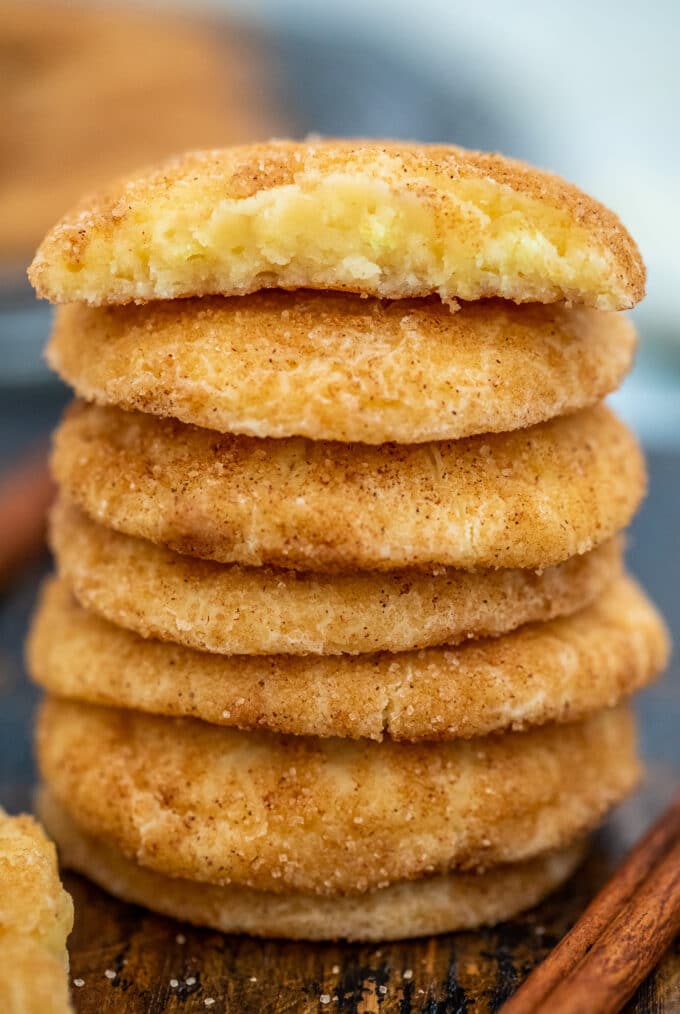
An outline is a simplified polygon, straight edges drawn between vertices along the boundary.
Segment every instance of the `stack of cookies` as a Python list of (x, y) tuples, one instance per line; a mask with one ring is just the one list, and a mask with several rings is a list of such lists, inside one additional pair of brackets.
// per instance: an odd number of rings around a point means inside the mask
[(661, 618), (623, 568), (621, 535), (644, 493), (644, 463), (634, 438), (601, 402), (630, 368), (636, 337), (620, 313), (643, 295), (644, 269), (636, 247), (614, 215), (563, 181), (510, 160), (454, 148), (358, 142), (276, 143), (187, 155), (88, 199), (47, 236), (30, 271), (37, 293), (59, 304), (48, 359), (79, 395), (56, 434), (52, 467), (61, 492), (51, 523), (58, 575), (45, 589), (28, 646), (33, 677), (48, 691), (38, 730), (42, 814), (67, 863), (122, 898), (219, 930), (308, 938), (395, 938), (493, 923), (535, 903), (576, 868), (587, 832), (636, 784), (639, 769), (629, 697), (663, 667), (668, 644)]

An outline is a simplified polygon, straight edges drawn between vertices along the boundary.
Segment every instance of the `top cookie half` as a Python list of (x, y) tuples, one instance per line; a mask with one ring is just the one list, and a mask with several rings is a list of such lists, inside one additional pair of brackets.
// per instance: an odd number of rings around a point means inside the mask
[(120, 181), (84, 201), (47, 233), (28, 274), (39, 295), (55, 302), (81, 301), (101, 305), (216, 294), (239, 295), (270, 287), (346, 290), (387, 299), (438, 294), (444, 301), (502, 297), (518, 302), (554, 302), (565, 299), (606, 310), (629, 309), (644, 296), (645, 269), (635, 243), (613, 212), (558, 177), (501, 156), (451, 147), (400, 142), (334, 141), (277, 141), (188, 154)]

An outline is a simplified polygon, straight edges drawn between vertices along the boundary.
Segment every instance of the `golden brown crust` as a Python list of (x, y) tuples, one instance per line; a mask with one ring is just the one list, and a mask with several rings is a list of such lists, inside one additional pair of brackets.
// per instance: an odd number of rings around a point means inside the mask
[(519, 569), (468, 571), (440, 568), (434, 574), (416, 569), (329, 575), (215, 563), (182, 555), (150, 542), (113, 531), (90, 520), (84, 513), (61, 498), (52, 510), (50, 543), (60, 572), (82, 605), (116, 624), (153, 638), (220, 654), (354, 654), (385, 650), (395, 652), (441, 644), (456, 644), (471, 637), (496, 636), (523, 624), (568, 614), (589, 604), (622, 572), (621, 540), (611, 540), (591, 552), (539, 572)]
[(250, 565), (269, 564), (303, 570), (395, 569), (438, 563), (454, 567), (545, 567), (592, 549), (627, 525), (645, 489), (644, 461), (633, 435), (605, 408), (601, 406), (517, 432), (412, 446), (323, 443), (297, 438), (274, 440), (221, 435), (170, 420), (77, 403), (70, 409), (56, 434), (52, 463), (55, 476), (69, 498), (93, 518), (113, 529), (158, 542), (189, 555)]
[(114, 848), (82, 831), (47, 789), (40, 792), (40, 813), (58, 842), (62, 861), (117, 897), (179, 919), (225, 932), (294, 939), (322, 939), (380, 940), (399, 939), (472, 928), (505, 920), (536, 904), (571, 874), (583, 855), (583, 843), (571, 844), (567, 849), (518, 864), (494, 868), (482, 874), (458, 873), (403, 883), (355, 897), (324, 897), (301, 894), (276, 894), (233, 885), (227, 887), (166, 877), (130, 861)]
[(562, 179), (499, 155), (468, 151), (457, 147), (373, 141), (278, 141), (188, 154), (142, 172), (84, 200), (47, 235), (31, 267), (30, 278), (39, 294), (57, 302), (83, 301), (100, 304), (212, 294), (241, 294), (263, 288), (338, 288), (391, 298), (439, 293), (444, 299), (502, 296), (520, 302), (568, 299), (610, 310), (631, 307), (644, 295), (645, 269), (633, 240), (613, 213)]
[(68, 959), (66, 941), (73, 924), (73, 905), (70, 895), (65, 892), (60, 882), (55, 848), (38, 823), (28, 815), (10, 817), (0, 807), (0, 996), (3, 1014), (67, 1014), (71, 1011), (67, 981)]
[(38, 757), (43, 780), (82, 828), (115, 846), (144, 866), (169, 875), (213, 883), (234, 883), (274, 892), (355, 893), (430, 874), (524, 860), (564, 846), (588, 830), (635, 785), (638, 775), (633, 718), (628, 706), (597, 713), (586, 721), (481, 739), (418, 744), (287, 737), (221, 728), (189, 719), (170, 719), (50, 698), (43, 707), (38, 728)]
[(34, 680), (54, 695), (112, 707), (121, 707), (161, 715), (194, 717), (218, 725), (288, 734), (400, 740), (467, 738), (540, 724), (577, 720), (604, 707), (610, 707), (647, 683), (666, 665), (670, 644), (660, 616), (634, 582), (626, 576), (613, 584), (594, 604), (567, 618), (527, 626), (500, 638), (471, 642), (456, 649), (434, 648), (425, 651), (352, 657), (220, 656), (143, 639), (87, 612), (76, 604), (66, 583), (54, 581), (46, 585), (28, 643), (29, 667)]
[(468, 303), (453, 315), (438, 299), (387, 302), (334, 293), (284, 293), (276, 290), (244, 297), (179, 300), (137, 306), (92, 308), (75, 303), (58, 309), (47, 355), (51, 366), (86, 400), (174, 418), (211, 429), (260, 437), (304, 436), (315, 439), (379, 443), (455, 439), (477, 433), (513, 431), (594, 404), (618, 386), (632, 363), (636, 334), (625, 316), (581, 307), (530, 304), (520, 307), (499, 299)]

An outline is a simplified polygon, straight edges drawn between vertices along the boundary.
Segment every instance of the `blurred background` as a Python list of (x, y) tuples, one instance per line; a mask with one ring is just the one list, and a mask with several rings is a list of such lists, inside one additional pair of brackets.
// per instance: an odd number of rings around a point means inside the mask
[[(631, 0), (572, 0), (568, 6), (528, 0), (474, 4), (437, 0), (213, 0), (181, 4), (38, 3), (3, 0), (0, 6), (0, 61), (3, 105), (0, 177), (0, 803), (25, 806), (32, 771), (27, 729), (35, 699), (23, 677), (20, 644), (45, 558), (27, 559), (40, 545), (42, 508), (51, 492), (38, 461), (67, 396), (40, 359), (50, 320), (50, 307), (36, 303), (25, 279), (25, 269), (44, 231), (84, 193), (112, 177), (176, 151), (284, 135), (324, 134), (392, 136), (498, 150), (561, 173), (615, 209), (638, 241), (649, 269), (648, 299), (634, 314), (643, 338), (635, 374), (611, 401), (640, 434), (650, 459), (651, 494), (631, 533), (630, 561), (665, 612), (679, 640), (680, 484), (680, 261), (674, 247), (680, 228), (678, 101), (680, 97), (680, 5), (674, 0), (635, 3)], [(680, 771), (680, 697), (671, 676), (641, 698), (644, 750), (654, 764)]]

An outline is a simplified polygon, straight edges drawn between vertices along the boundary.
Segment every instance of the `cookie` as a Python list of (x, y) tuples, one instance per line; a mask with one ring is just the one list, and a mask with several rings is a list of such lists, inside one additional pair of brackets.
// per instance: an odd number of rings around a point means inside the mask
[(346, 290), (387, 299), (438, 294), (445, 302), (497, 296), (520, 302), (572, 301), (610, 310), (632, 307), (644, 295), (645, 269), (634, 241), (611, 211), (558, 177), (504, 157), (451, 146), (356, 140), (277, 141), (187, 154), (117, 182), (78, 205), (51, 230), (36, 254), (29, 276), (39, 295), (55, 302), (85, 302), (98, 305), (215, 294), (240, 295), (268, 287)]
[(368, 445), (313, 442), (298, 437), (278, 440), (222, 435), (174, 421), (108, 407), (75, 404), (56, 433), (52, 463), (55, 476), (68, 498), (99, 523), (194, 556), (255, 566), (266, 564), (309, 571), (388, 570), (437, 564), (463, 568), (511, 567), (543, 568), (588, 551), (610, 538), (629, 522), (645, 490), (644, 460), (634, 436), (605, 407), (599, 406), (520, 431), (418, 445)]
[(617, 387), (632, 364), (636, 334), (626, 316), (559, 304), (518, 306), (497, 299), (465, 304), (454, 315), (437, 299), (388, 302), (343, 294), (303, 292), (285, 293), (276, 290), (239, 298), (191, 299), (103, 309), (74, 304), (58, 308), (47, 354), (51, 366), (86, 400), (178, 419), (211, 429), (260, 437), (304, 436), (313, 439), (379, 444), (387, 442), (412, 443), (518, 429), (591, 405)]
[(0, 808), (0, 995), (4, 1014), (68, 1014), (71, 1010), (67, 978), (68, 964), (66, 941), (73, 925), (73, 906), (71, 897), (62, 887), (59, 877), (55, 847), (35, 820), (27, 815), (11, 817)]
[(191, 719), (174, 719), (50, 698), (44, 703), (38, 725), (37, 750), (42, 779), (83, 829), (114, 846), (147, 868), (174, 877), (219, 884), (233, 883), (278, 893), (352, 894), (455, 869), (471, 870), (525, 860), (567, 845), (597, 824), (607, 810), (632, 790), (639, 776), (633, 718), (628, 705), (600, 712), (584, 721), (477, 739), (422, 743), (377, 742), (285, 736), (222, 728)]

